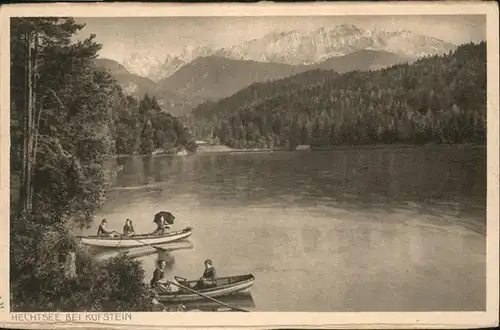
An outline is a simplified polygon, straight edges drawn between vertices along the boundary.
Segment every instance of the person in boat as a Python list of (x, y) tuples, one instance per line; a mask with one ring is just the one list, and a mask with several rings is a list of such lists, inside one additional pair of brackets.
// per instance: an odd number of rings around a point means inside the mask
[(153, 233), (151, 235), (163, 235), (167, 232), (165, 231), (170, 228), (165, 221), (163, 216), (161, 216), (157, 222), (156, 220), (157, 227)]
[(98, 228), (97, 235), (97, 236), (102, 237), (113, 237), (115, 231), (111, 229), (107, 229), (107, 220), (105, 219), (104, 218), (101, 222), (101, 223)]
[(130, 219), (126, 219), (125, 226), (124, 224), (123, 231), (123, 235), (127, 236), (131, 236), (135, 234), (134, 228), (131, 220)]
[(151, 288), (158, 290), (162, 290), (163, 291), (168, 290), (165, 279), (164, 274), (167, 263), (164, 259), (158, 261), (157, 267), (154, 272), (151, 280), (150, 283)]
[(211, 260), (207, 259), (204, 263), (205, 267), (204, 273), (196, 285), (197, 289), (202, 289), (206, 288), (215, 287), (216, 285), (216, 270)]

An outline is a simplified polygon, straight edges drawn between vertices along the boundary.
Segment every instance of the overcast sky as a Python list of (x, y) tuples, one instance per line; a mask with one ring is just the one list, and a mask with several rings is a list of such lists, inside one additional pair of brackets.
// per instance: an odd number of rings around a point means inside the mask
[(369, 29), (379, 28), (389, 31), (406, 29), (422, 35), (431, 36), (459, 45), (465, 42), (486, 40), (485, 16), (479, 15), (455, 15), (439, 16), (422, 16), (303, 16), (287, 17), (283, 16), (267, 17), (170, 17), (164, 18), (160, 17), (108, 18), (76, 18), (77, 23), (86, 23), (86, 27), (80, 32), (78, 39), (86, 37), (93, 33), (97, 34), (97, 39), (103, 46), (100, 56), (121, 61), (132, 53), (150, 54), (164, 58), (164, 54), (174, 54), (179, 52), (188, 45), (198, 46), (203, 45), (214, 47), (224, 47), (261, 37), (274, 31), (305, 30), (311, 30), (323, 27), (330, 28), (340, 24), (353, 24), (360, 28)]

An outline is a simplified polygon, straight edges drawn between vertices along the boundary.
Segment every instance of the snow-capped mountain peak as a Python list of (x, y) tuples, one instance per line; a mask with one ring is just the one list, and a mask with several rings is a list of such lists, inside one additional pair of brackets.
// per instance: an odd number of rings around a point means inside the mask
[(143, 53), (135, 52), (126, 57), (123, 63), (124, 67), (129, 71), (134, 74), (145, 77), (149, 77), (154, 72), (160, 68), (164, 62), (166, 57), (165, 58), (161, 58), (148, 52)]
[(263, 62), (271, 62), (295, 65), (308, 65), (323, 61), (331, 57), (344, 55), (365, 49), (386, 51), (410, 58), (414, 58), (427, 55), (444, 53), (457, 48), (452, 44), (433, 37), (419, 35), (409, 30), (387, 31), (379, 29), (362, 29), (352, 24), (343, 24), (331, 27), (323, 27), (307, 31), (292, 30), (286, 31), (274, 31), (260, 38), (249, 40), (227, 48), (216, 49), (203, 45), (188, 44), (179, 54), (167, 54), (162, 58), (148, 54), (133, 54), (124, 62), (124, 66), (131, 72), (148, 77), (156, 81), (172, 74), (182, 66), (200, 57), (215, 55), (240, 60), (251, 60)]

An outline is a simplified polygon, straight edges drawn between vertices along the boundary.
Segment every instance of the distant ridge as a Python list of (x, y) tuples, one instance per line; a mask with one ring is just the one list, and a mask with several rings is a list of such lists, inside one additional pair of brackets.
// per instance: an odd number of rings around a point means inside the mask
[(202, 103), (205, 100), (201, 100), (194, 98), (190, 99), (186, 99), (176, 93), (166, 89), (163, 89), (153, 81), (147, 78), (135, 74), (131, 74), (124, 66), (113, 60), (107, 59), (96, 59), (94, 63), (96, 68), (108, 72), (118, 83), (122, 88), (125, 94), (138, 98), (142, 98), (146, 94), (156, 97), (160, 105), (164, 111), (177, 115), (182, 115), (198, 104)]
[(216, 101), (230, 96), (255, 83), (278, 80), (311, 70), (331, 70), (341, 73), (357, 70), (363, 71), (378, 69), (408, 61), (405, 57), (385, 51), (361, 50), (347, 55), (330, 58), (320, 63), (312, 65), (291, 65), (279, 63), (270, 63), (245, 60), (237, 60), (216, 56), (201, 57), (185, 65), (172, 75), (157, 82), (130, 73), (117, 62), (110, 60), (98, 60), (101, 66), (107, 68), (128, 94), (139, 97), (146, 93), (156, 96), (164, 109), (177, 115), (182, 115), (188, 113), (190, 109), (207, 101)]
[(363, 71), (382, 69), (397, 64), (407, 62), (413, 62), (414, 59), (385, 51), (371, 50), (365, 49), (348, 54), (343, 56), (333, 57), (311, 67), (326, 70), (333, 70), (339, 73), (343, 73), (356, 70)]
[(179, 94), (188, 98), (198, 97), (208, 100), (217, 100), (221, 98), (229, 96), (241, 89), (246, 87), (255, 82), (274, 80), (292, 75), (309, 69), (304, 66), (295, 66), (277, 63), (266, 63), (253, 61), (229, 59), (217, 56), (210, 56), (208, 57), (201, 57), (182, 67), (175, 73), (169, 77), (159, 81), (158, 84), (162, 89), (173, 90), (177, 91)]
[[(194, 109), (186, 121), (199, 139), (212, 139), (233, 148), (288, 147), (293, 148), (298, 144), (313, 144), (317, 146), (372, 144), (381, 143), (407, 143), (412, 144), (435, 143), (484, 143), (486, 128), (486, 44), (482, 42), (478, 44), (470, 43), (459, 46), (456, 51), (447, 54), (422, 58), (411, 63), (396, 64), (382, 70), (352, 70), (341, 75), (332, 71), (309, 71), (276, 81), (254, 84), (220, 101), (201, 105)], [(385, 52), (362, 51), (335, 59), (328, 66), (355, 63), (354, 59), (343, 63), (346, 57), (362, 58), (366, 69), (372, 67), (373, 63), (386, 65), (395, 59), (402, 59), (399, 55), (387, 63)]]
[(156, 89), (156, 84), (149, 79), (138, 75), (132, 74), (122, 65), (117, 62), (113, 60), (107, 59), (95, 59), (95, 67), (102, 70), (107, 71), (120, 84), (126, 93), (133, 96), (142, 97), (146, 93), (153, 95)]

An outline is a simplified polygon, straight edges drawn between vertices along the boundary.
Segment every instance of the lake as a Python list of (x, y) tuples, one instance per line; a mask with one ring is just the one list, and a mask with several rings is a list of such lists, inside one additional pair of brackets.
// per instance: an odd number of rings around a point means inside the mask
[[(342, 150), (316, 151), (233, 153), (200, 153), (186, 157), (171, 156), (118, 158), (116, 162), (123, 167), (108, 195), (109, 199), (96, 220), (106, 217), (111, 227), (120, 231), (126, 218), (132, 219), (137, 232), (149, 232), (154, 229), (153, 216), (157, 211), (169, 211), (176, 215), (175, 230), (190, 226), (195, 230), (190, 239), (193, 247), (170, 252), (174, 260), (166, 276), (172, 279), (174, 275), (196, 279), (202, 275), (204, 259), (212, 259), (219, 276), (253, 273), (256, 278), (252, 293), (256, 311), (305, 311), (314, 312), (377, 311), (450, 311), (485, 310), (486, 274), (486, 173), (485, 148), (463, 147), (411, 147), (407, 148), (347, 148)], [(141, 257), (148, 282), (154, 269), (157, 255)]]

